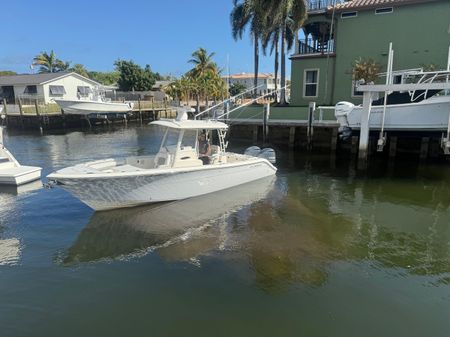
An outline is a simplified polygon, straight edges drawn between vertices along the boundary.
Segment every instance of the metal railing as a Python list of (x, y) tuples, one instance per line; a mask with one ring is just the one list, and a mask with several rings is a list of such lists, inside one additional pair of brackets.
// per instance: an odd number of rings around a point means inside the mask
[(344, 2), (343, 0), (310, 0), (307, 2), (308, 6), (308, 11), (314, 11), (322, 9), (326, 9), (328, 7), (333, 6), (336, 4)]
[(333, 39), (326, 41), (323, 42), (321, 41), (308, 38), (305, 42), (304, 38), (303, 40), (299, 40), (299, 49), (298, 54), (304, 55), (307, 54), (323, 54), (334, 53), (335, 51), (335, 42)]

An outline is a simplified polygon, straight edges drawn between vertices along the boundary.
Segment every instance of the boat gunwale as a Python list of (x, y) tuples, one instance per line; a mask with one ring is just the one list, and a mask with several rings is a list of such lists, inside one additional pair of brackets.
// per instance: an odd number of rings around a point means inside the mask
[[(102, 178), (106, 179), (131, 177), (138, 176), (155, 176), (180, 173), (186, 172), (207, 171), (216, 169), (236, 167), (249, 165), (251, 164), (264, 163), (276, 171), (278, 169), (266, 159), (257, 157), (251, 157), (246, 160), (231, 163), (213, 164), (190, 167), (174, 168), (163, 168), (141, 169), (131, 172), (109, 172), (89, 173), (67, 174), (62, 174), (57, 171), (46, 176), (49, 180), (68, 179), (84, 179), (89, 180)], [(85, 165), (99, 161), (93, 161), (78, 165)], [(104, 159), (106, 160), (110, 160), (114, 158)], [(64, 168), (69, 169), (70, 167)]]

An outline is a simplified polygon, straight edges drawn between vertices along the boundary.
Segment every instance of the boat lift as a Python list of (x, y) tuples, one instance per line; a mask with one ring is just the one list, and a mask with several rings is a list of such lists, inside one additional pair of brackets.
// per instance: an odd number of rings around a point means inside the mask
[[(386, 135), (384, 131), (385, 118), (387, 103), (387, 98), (389, 94), (395, 91), (409, 91), (411, 96), (411, 101), (413, 102), (419, 99), (423, 94), (426, 99), (429, 90), (445, 90), (447, 94), (450, 92), (450, 84), (449, 80), (450, 74), (450, 48), (449, 46), (447, 69), (444, 71), (437, 71), (425, 72), (421, 69), (416, 69), (409, 71), (403, 72), (404, 75), (418, 76), (422, 76), (417, 83), (407, 83), (393, 84), (393, 68), (393, 60), (394, 52), (392, 48), (392, 42), (389, 46), (388, 62), (386, 76), (386, 84), (382, 85), (378, 84), (357, 84), (357, 90), (363, 92), (363, 107), (361, 121), (359, 151), (359, 160), (366, 160), (368, 153), (369, 127), (369, 122), (372, 104), (375, 93), (384, 92), (384, 98), (382, 123), (376, 150), (381, 153), (386, 143)], [(441, 147), (446, 155), (450, 155), (450, 109), (446, 136), (443, 132), (441, 140)], [(416, 91), (421, 93), (415, 97)], [(443, 79), (445, 76), (445, 81), (436, 81)]]

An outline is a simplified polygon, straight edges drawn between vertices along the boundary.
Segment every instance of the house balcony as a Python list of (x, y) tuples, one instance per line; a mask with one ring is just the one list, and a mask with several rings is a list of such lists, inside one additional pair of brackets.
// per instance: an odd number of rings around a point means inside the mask
[(308, 8), (308, 12), (324, 12), (326, 11), (328, 7), (332, 7), (336, 4), (344, 2), (344, 0), (308, 0), (307, 2)]
[(293, 56), (297, 58), (300, 57), (319, 57), (333, 55), (335, 54), (335, 43), (334, 38), (326, 41), (322, 41), (310, 38), (306, 39), (298, 39), (298, 48)]

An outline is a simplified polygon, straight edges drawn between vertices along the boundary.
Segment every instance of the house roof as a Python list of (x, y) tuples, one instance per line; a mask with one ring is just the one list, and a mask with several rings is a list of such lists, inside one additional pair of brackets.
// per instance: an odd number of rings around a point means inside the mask
[[(244, 73), (233, 74), (229, 76), (224, 76), (223, 78), (239, 79), (243, 79), (254, 78), (254, 73), (248, 73), (242, 72)], [(270, 73), (259, 73), (258, 76), (258, 78), (273, 78), (274, 76)]]
[(51, 73), (29, 74), (16, 75), (4, 76), (0, 76), (0, 85), (39, 85), (72, 75), (97, 85), (102, 85), (97, 82), (80, 75), (74, 72), (58, 72), (56, 73)]
[[(383, 7), (392, 7), (411, 4), (431, 2), (437, 0), (353, 0), (351, 1), (343, 2), (336, 4), (335, 9), (336, 11), (355, 10), (360, 10), (376, 8)], [(332, 7), (329, 7), (329, 11), (332, 11)]]

